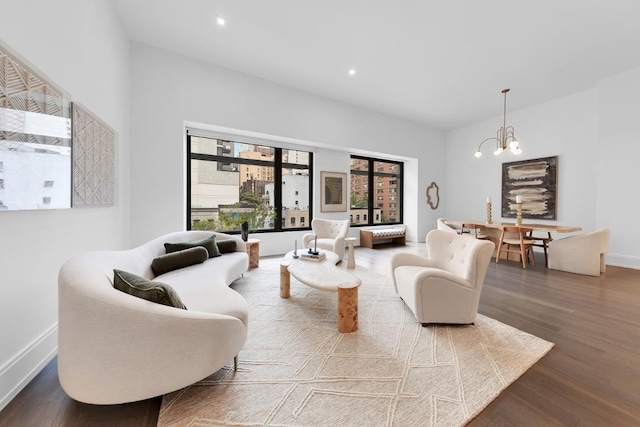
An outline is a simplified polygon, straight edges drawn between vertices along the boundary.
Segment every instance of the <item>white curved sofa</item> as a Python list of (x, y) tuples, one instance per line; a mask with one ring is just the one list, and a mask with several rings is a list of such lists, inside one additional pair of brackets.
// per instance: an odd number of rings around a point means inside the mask
[[(186, 231), (165, 235), (131, 250), (88, 252), (68, 260), (61, 268), (59, 274), (58, 373), (61, 385), (68, 395), (78, 401), (94, 404), (115, 404), (142, 400), (177, 390), (205, 378), (224, 366), (236, 356), (246, 340), (248, 321), (248, 306), (243, 297), (228, 286), (248, 269), (248, 258), (243, 240), (225, 234), (203, 231)], [(232, 239), (237, 240), (235, 252), (208, 259), (202, 263), (179, 269), (154, 277), (151, 267), (152, 259), (165, 254), (164, 244), (200, 240), (215, 234), (217, 241)], [(122, 292), (113, 287), (114, 268), (167, 284), (174, 288), (187, 310), (154, 303)]]

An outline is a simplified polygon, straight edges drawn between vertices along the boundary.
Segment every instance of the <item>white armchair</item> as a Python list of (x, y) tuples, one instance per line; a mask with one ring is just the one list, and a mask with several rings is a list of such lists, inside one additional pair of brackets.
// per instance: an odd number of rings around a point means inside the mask
[(414, 314), (417, 320), (424, 325), (431, 323), (469, 324), (475, 322), (482, 286), (495, 246), (491, 241), (476, 239), (467, 235), (461, 235), (439, 230), (431, 230), (425, 239), (429, 257), (408, 253), (398, 253), (393, 256), (391, 262), (393, 283), (397, 292)]
[(609, 229), (601, 229), (593, 232), (569, 237), (552, 241), (548, 243), (548, 250), (549, 254), (548, 259), (549, 268), (574, 273), (593, 276), (598, 276), (606, 271), (606, 254), (609, 249), (609, 243), (610, 233)]
[(345, 250), (345, 239), (348, 235), (350, 225), (349, 220), (330, 220), (318, 218), (312, 219), (311, 227), (314, 233), (307, 233), (303, 235), (303, 248), (313, 248), (316, 235), (317, 237), (317, 247), (326, 250), (336, 253), (339, 257), (339, 261), (343, 259)]

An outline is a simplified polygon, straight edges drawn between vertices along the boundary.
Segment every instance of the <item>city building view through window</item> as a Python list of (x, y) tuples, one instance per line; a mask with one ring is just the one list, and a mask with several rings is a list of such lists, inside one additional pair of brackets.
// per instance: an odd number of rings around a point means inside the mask
[(277, 231), (288, 229), (309, 228), (311, 219), (312, 182), (311, 178), (312, 153), (303, 151), (204, 137), (188, 135), (187, 140), (189, 154), (187, 216), (189, 229), (228, 232), (240, 232), (242, 222), (248, 222), (249, 231)]
[(402, 187), (403, 163), (358, 156), (351, 156), (350, 179), (350, 225), (369, 225), (402, 223)]

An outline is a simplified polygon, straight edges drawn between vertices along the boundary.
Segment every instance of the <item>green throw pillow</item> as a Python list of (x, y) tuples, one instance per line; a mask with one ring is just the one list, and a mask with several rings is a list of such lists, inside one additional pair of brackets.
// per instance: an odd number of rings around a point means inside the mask
[(203, 262), (209, 258), (208, 251), (203, 247), (198, 246), (180, 251), (169, 253), (156, 258), (152, 261), (151, 268), (156, 276), (178, 269)]
[(208, 250), (209, 258), (217, 257), (221, 255), (216, 244), (216, 239), (215, 234), (211, 236), (201, 240), (188, 242), (170, 243), (166, 243), (164, 244), (166, 252), (169, 253), (175, 252), (194, 247), (201, 246)]
[(220, 253), (223, 254), (234, 252), (236, 251), (237, 245), (235, 239), (229, 239), (227, 240), (218, 241), (216, 242)]
[(125, 271), (114, 269), (114, 287), (119, 290), (128, 294), (150, 301), (157, 303), (182, 309), (187, 309), (174, 289), (169, 285), (159, 282), (150, 281), (147, 279)]

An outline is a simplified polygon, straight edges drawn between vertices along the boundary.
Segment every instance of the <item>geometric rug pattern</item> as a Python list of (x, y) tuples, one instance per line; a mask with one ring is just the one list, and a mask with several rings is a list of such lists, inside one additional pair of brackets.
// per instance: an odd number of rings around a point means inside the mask
[(158, 426), (462, 426), (480, 412), (508, 386), (551, 349), (554, 344), (479, 314), (475, 325), (461, 326), (435, 325), (423, 328), (394, 291), (389, 277), (358, 267), (351, 271), (360, 278), (358, 331), (342, 335), (337, 330), (337, 293), (311, 289), (291, 277), (291, 298), (279, 298), (279, 259), (261, 259), (259, 268), (249, 271), (231, 286), (249, 301), (250, 318), (248, 339), (240, 353), (238, 370), (234, 371), (231, 363), (204, 380), (163, 397)]

